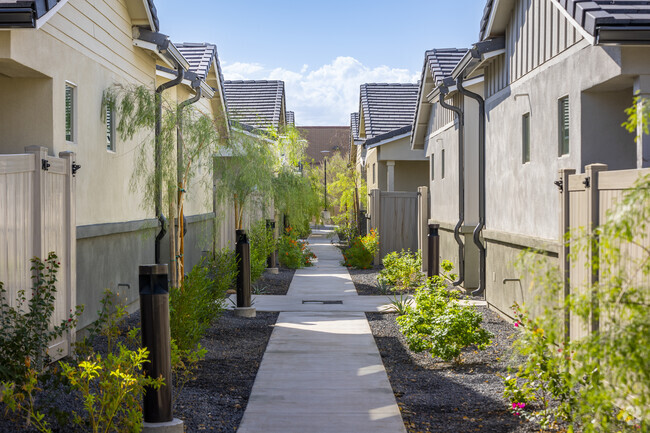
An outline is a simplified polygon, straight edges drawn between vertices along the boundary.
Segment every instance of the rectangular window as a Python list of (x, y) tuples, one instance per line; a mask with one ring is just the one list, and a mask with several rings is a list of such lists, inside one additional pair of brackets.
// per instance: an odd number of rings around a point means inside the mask
[(564, 97), (559, 99), (558, 102), (558, 119), (559, 145), (558, 152), (560, 156), (568, 154), (570, 149), (569, 144), (569, 116), (570, 112), (569, 105), (569, 100), (568, 95)]
[(75, 130), (76, 90), (75, 86), (66, 82), (65, 89), (65, 133), (66, 141), (70, 142), (74, 142), (76, 138), (75, 135)]
[(377, 164), (373, 163), (372, 168), (372, 183), (375, 184), (376, 182), (376, 165)]
[(530, 162), (530, 113), (527, 113), (522, 116), (522, 163)]
[(446, 150), (442, 149), (441, 162), (441, 178), (444, 179), (445, 177), (445, 151)]
[(107, 150), (110, 151), (115, 152), (115, 130), (114, 117), (114, 113), (112, 109), (106, 106), (106, 114), (105, 112), (106, 120), (106, 142)]
[(435, 178), (435, 171), (434, 167), (435, 163), (435, 154), (433, 154), (431, 155), (430, 164), (430, 174), (431, 180), (432, 182)]

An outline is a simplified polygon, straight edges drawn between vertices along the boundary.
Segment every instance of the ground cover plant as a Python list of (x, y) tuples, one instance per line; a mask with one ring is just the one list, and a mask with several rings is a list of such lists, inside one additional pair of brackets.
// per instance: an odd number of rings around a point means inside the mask
[(316, 258), (315, 254), (307, 247), (308, 243), (304, 240), (299, 239), (291, 227), (287, 227), (284, 234), (280, 239), (278, 245), (279, 257), (279, 261), (281, 265), (291, 269), (297, 269), (312, 265), (312, 261)]
[[(546, 300), (544, 312), (536, 317), (530, 316), (527, 306), (513, 305), (514, 325), (519, 331), (519, 338), (515, 345), (516, 355), (510, 374), (505, 377), (505, 395), (510, 400), (514, 414), (536, 421), (546, 429), (565, 423), (569, 431), (603, 432), (618, 431), (648, 431), (650, 424), (650, 323), (648, 319), (650, 260), (648, 225), (650, 218), (650, 177), (641, 178), (606, 217), (604, 222), (592, 237), (581, 231), (568, 234), (573, 256), (592, 254), (588, 266), (599, 276), (598, 281), (591, 285), (584, 283), (567, 295), (558, 269), (545, 269), (540, 262), (531, 262), (524, 256), (521, 263), (536, 274), (536, 283), (545, 289)], [(586, 336), (569, 339), (565, 320), (567, 316), (573, 321), (584, 324)]]
[(349, 247), (343, 251), (344, 265), (356, 269), (368, 269), (373, 266), (374, 258), (379, 247), (379, 235), (373, 228), (367, 235), (354, 238)]
[(407, 291), (412, 290), (418, 287), (425, 281), (425, 275), (421, 272), (422, 260), (420, 251), (412, 252), (409, 250), (402, 250), (399, 252), (392, 252), (386, 255), (382, 260), (384, 268), (380, 273), (379, 279), (385, 284), (392, 286), (394, 291)]

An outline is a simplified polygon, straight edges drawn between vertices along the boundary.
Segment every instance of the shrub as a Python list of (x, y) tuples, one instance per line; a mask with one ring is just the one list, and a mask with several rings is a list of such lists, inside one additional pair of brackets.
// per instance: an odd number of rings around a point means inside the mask
[(208, 261), (204, 262), (205, 266), (209, 269), (209, 277), (211, 281), (210, 288), (214, 295), (218, 297), (226, 293), (227, 290), (231, 289), (235, 286), (238, 271), (237, 268), (237, 258), (234, 250), (227, 248), (223, 248), (215, 253)]
[(455, 276), (451, 274), (452, 266), (450, 262), (445, 261), (440, 265), (444, 271), (443, 276), (434, 276), (427, 280), (425, 284), (416, 290), (415, 297), (415, 306), (407, 307), (405, 313), (396, 319), (409, 345), (410, 349), (416, 352), (428, 351), (432, 356), (441, 358), (442, 360), (460, 362), (462, 350), (467, 347), (474, 346), (480, 350), (485, 349), (490, 343), (491, 333), (481, 327), (482, 316), (472, 305), (462, 305), (459, 301), (460, 293), (455, 290), (451, 291), (447, 289), (448, 284)]
[(183, 281), (181, 288), (170, 288), (170, 322), (171, 336), (180, 350), (194, 350), (205, 333), (215, 319), (222, 313), (224, 306), (225, 292), (216, 291), (212, 280), (209, 275), (210, 269), (201, 262), (194, 267)]
[(344, 265), (350, 267), (357, 269), (367, 269), (372, 267), (375, 255), (379, 246), (379, 236), (373, 228), (366, 236), (360, 237), (356, 237), (352, 242), (350, 247), (343, 253), (344, 261)]
[(272, 231), (266, 228), (266, 222), (261, 220), (253, 224), (249, 233), (251, 268), (251, 282), (253, 283), (257, 281), (262, 275), (267, 266), (267, 258), (276, 249), (276, 243)]
[(50, 342), (76, 326), (77, 318), (82, 311), (82, 307), (77, 307), (75, 311), (71, 311), (68, 318), (50, 328), (52, 316), (55, 309), (55, 304), (57, 273), (60, 264), (55, 253), (50, 251), (45, 262), (36, 257), (31, 259), (33, 275), (33, 287), (31, 296), (28, 301), (25, 290), (18, 291), (17, 298), (17, 306), (11, 307), (8, 303), (7, 292), (0, 281), (0, 350), (0, 380), (6, 380), (20, 382), (24, 379), (28, 369), (25, 360), (30, 359), (27, 364), (31, 364), (40, 372), (48, 359), (47, 349)]
[(311, 266), (312, 262), (316, 257), (311, 250), (307, 247), (308, 243), (304, 240), (300, 240), (294, 232), (291, 227), (288, 227), (278, 243), (279, 257), (280, 264), (288, 268), (297, 269), (307, 266)]
[(394, 290), (399, 291), (407, 291), (420, 286), (423, 282), (425, 278), (421, 271), (422, 260), (420, 251), (413, 253), (409, 250), (389, 253), (384, 257), (382, 261), (384, 268), (380, 273), (380, 278), (389, 284), (393, 286)]

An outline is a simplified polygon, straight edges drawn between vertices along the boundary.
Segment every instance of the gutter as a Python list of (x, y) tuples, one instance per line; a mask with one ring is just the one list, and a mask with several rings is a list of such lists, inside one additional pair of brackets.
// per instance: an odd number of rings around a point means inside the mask
[[(458, 264), (458, 279), (451, 284), (458, 286), (464, 282), (465, 262), (465, 247), (460, 235), (460, 230), (464, 223), (465, 204), (464, 191), (465, 186), (464, 181), (465, 170), (464, 163), (464, 114), (461, 108), (447, 103), (444, 99), (449, 92), (447, 85), (443, 82), (439, 87), (439, 102), (442, 107), (454, 112), (458, 120), (459, 125), (458, 130), (458, 169), (459, 173), (458, 192), (458, 221), (454, 228), (454, 238), (458, 246), (458, 253), (459, 257)], [(452, 83), (454, 80), (444, 80)]]
[(650, 26), (602, 26), (597, 29), (595, 40), (595, 45), (646, 45), (650, 44)]
[(456, 80), (458, 90), (461, 94), (477, 101), (479, 106), (479, 203), (479, 221), (473, 232), (473, 238), (474, 244), (478, 247), (480, 256), (479, 287), (471, 293), (475, 295), (484, 294), (486, 281), (486, 249), (480, 239), (481, 232), (485, 225), (485, 124), (485, 101), (481, 96), (464, 88), (463, 85), (463, 75), (461, 74)]
[(185, 70), (189, 70), (190, 66), (188, 62), (170, 40), (168, 36), (161, 33), (151, 31), (136, 26), (132, 28), (133, 40), (133, 45), (151, 51), (155, 54), (166, 64), (176, 70), (179, 64)]

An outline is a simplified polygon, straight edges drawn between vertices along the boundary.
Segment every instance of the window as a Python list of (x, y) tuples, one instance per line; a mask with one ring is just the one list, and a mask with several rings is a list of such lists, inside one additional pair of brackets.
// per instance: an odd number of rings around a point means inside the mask
[(372, 168), (372, 183), (375, 184), (376, 182), (376, 165), (377, 164), (373, 163)]
[(76, 92), (76, 87), (70, 83), (66, 83), (65, 88), (65, 135), (66, 141), (70, 142), (74, 142), (76, 138), (75, 133), (75, 128)]
[(445, 151), (446, 150), (442, 149), (441, 162), (441, 178), (444, 179), (445, 177)]
[(435, 154), (433, 154), (431, 155), (430, 164), (430, 174), (431, 180), (432, 182), (435, 178), (435, 171), (434, 167), (435, 161)]
[(530, 162), (530, 113), (527, 113), (522, 116), (522, 163)]
[(106, 120), (106, 146), (108, 151), (115, 152), (115, 132), (114, 115), (114, 111), (110, 107), (106, 107), (106, 114), (105, 112)]
[(558, 102), (558, 112), (559, 152), (559, 156), (565, 155), (569, 153), (569, 116), (570, 112), (569, 105), (569, 100), (568, 95), (564, 97), (559, 99)]

